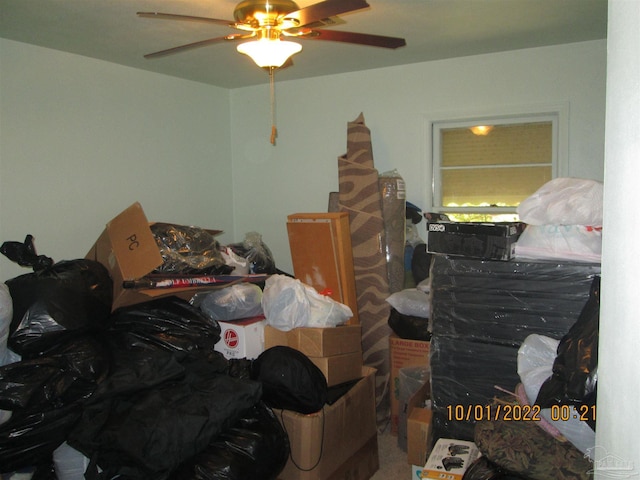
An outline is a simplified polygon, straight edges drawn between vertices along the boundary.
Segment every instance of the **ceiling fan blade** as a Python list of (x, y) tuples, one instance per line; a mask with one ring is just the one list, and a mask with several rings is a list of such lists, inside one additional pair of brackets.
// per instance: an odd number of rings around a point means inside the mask
[(295, 19), (298, 23), (297, 27), (307, 26), (324, 19), (341, 14), (369, 7), (369, 4), (364, 0), (326, 0), (286, 14), (283, 18), (290, 19)]
[(300, 36), (301, 39), (309, 39), (333, 41), (387, 48), (393, 49), (405, 46), (406, 42), (404, 38), (392, 37), (368, 34), (332, 30), (314, 29), (307, 35)]
[(167, 49), (144, 55), (144, 58), (150, 59), (182, 52), (188, 50), (219, 43), (225, 41), (229, 41), (252, 37), (253, 35), (234, 34), (225, 36), (208, 39)]
[(156, 12), (137, 12), (138, 16), (147, 18), (166, 19), (172, 20), (195, 21), (209, 23), (213, 23), (228, 26), (234, 26), (235, 22), (233, 21), (213, 18), (193, 16), (173, 14)]

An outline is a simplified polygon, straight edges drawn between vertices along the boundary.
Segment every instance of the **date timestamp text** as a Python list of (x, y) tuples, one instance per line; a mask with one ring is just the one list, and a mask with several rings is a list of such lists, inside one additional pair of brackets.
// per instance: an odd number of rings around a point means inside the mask
[[(488, 420), (517, 421), (540, 421), (544, 418), (541, 416), (542, 408), (538, 405), (501, 404), (485, 405), (459, 405), (447, 405), (446, 410), (446, 416), (449, 421), (469, 421), (474, 422)], [(568, 421), (572, 419), (584, 421), (596, 421), (596, 410), (595, 406), (582, 405), (576, 407), (569, 405), (552, 405), (549, 410), (549, 418), (553, 421)]]

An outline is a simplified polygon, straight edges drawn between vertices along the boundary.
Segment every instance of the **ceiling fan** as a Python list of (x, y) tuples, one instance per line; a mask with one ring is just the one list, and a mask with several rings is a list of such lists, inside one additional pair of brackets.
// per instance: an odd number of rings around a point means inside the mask
[(234, 21), (212, 18), (154, 12), (138, 12), (139, 17), (202, 22), (223, 25), (246, 32), (225, 35), (167, 49), (144, 55), (145, 58), (155, 58), (217, 43), (248, 40), (238, 45), (238, 51), (248, 55), (261, 67), (272, 69), (281, 67), (290, 62), (289, 57), (302, 49), (298, 43), (287, 41), (287, 39), (307, 39), (324, 40), (394, 49), (406, 45), (405, 39), (401, 38), (342, 31), (328, 30), (319, 27), (331, 26), (336, 23), (331, 17), (369, 7), (365, 0), (326, 0), (300, 9), (293, 0), (244, 0), (237, 4), (233, 13)]
[(271, 142), (274, 146), (277, 133), (275, 125), (275, 95), (273, 73), (276, 69), (290, 66), (292, 62), (290, 57), (302, 49), (302, 45), (287, 39), (306, 39), (325, 40), (393, 49), (406, 45), (405, 39), (401, 38), (351, 32), (330, 30), (319, 27), (331, 26), (337, 22), (330, 17), (370, 7), (366, 0), (325, 0), (300, 9), (293, 0), (244, 0), (236, 5), (233, 13), (234, 21), (213, 18), (154, 12), (138, 12), (138, 16), (148, 18), (203, 22), (228, 26), (243, 32), (208, 39), (155, 52), (144, 55), (145, 58), (156, 58), (218, 43), (244, 41), (236, 46), (238, 51), (251, 57), (256, 64), (268, 71), (270, 79), (271, 107), (272, 115)]

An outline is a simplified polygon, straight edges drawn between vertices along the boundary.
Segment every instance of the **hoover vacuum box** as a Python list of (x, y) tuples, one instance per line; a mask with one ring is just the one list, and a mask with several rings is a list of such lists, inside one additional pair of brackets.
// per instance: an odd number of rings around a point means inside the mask
[(240, 359), (244, 358), (252, 360), (258, 357), (264, 350), (264, 332), (266, 321), (264, 315), (260, 315), (255, 317), (231, 321), (219, 321), (218, 323), (221, 329), (221, 339), (215, 344), (214, 349), (222, 354), (226, 359)]
[[(151, 223), (147, 219), (141, 205), (136, 202), (107, 223), (105, 228), (86, 256), (86, 259), (98, 261), (106, 267), (114, 283), (112, 310), (125, 306), (141, 303), (165, 296), (175, 295), (188, 300), (197, 292), (207, 289), (221, 288), (230, 284), (229, 282), (220, 285), (194, 286), (171, 288), (124, 288), (124, 281), (135, 281), (143, 278), (151, 273), (164, 262), (155, 238), (150, 228)], [(213, 235), (221, 234), (221, 230), (206, 230)]]
[(430, 253), (455, 255), (488, 260), (510, 260), (515, 254), (515, 245), (526, 224), (519, 222), (486, 223), (476, 222), (456, 222), (436, 221), (427, 223), (427, 251)]

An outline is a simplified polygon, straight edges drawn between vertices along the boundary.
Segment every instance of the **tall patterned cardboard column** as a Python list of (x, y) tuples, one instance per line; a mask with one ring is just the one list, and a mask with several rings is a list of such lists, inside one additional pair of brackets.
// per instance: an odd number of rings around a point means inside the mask
[(348, 123), (347, 154), (338, 157), (339, 191), (339, 209), (349, 214), (358, 310), (362, 331), (363, 360), (365, 365), (376, 368), (376, 407), (378, 428), (383, 429), (390, 419), (390, 401), (389, 394), (390, 366), (388, 344), (388, 338), (391, 331), (388, 322), (390, 307), (386, 300), (389, 295), (386, 258), (384, 246), (384, 229), (378, 171), (374, 168), (370, 132), (364, 122), (364, 118), (361, 113), (355, 121)]

